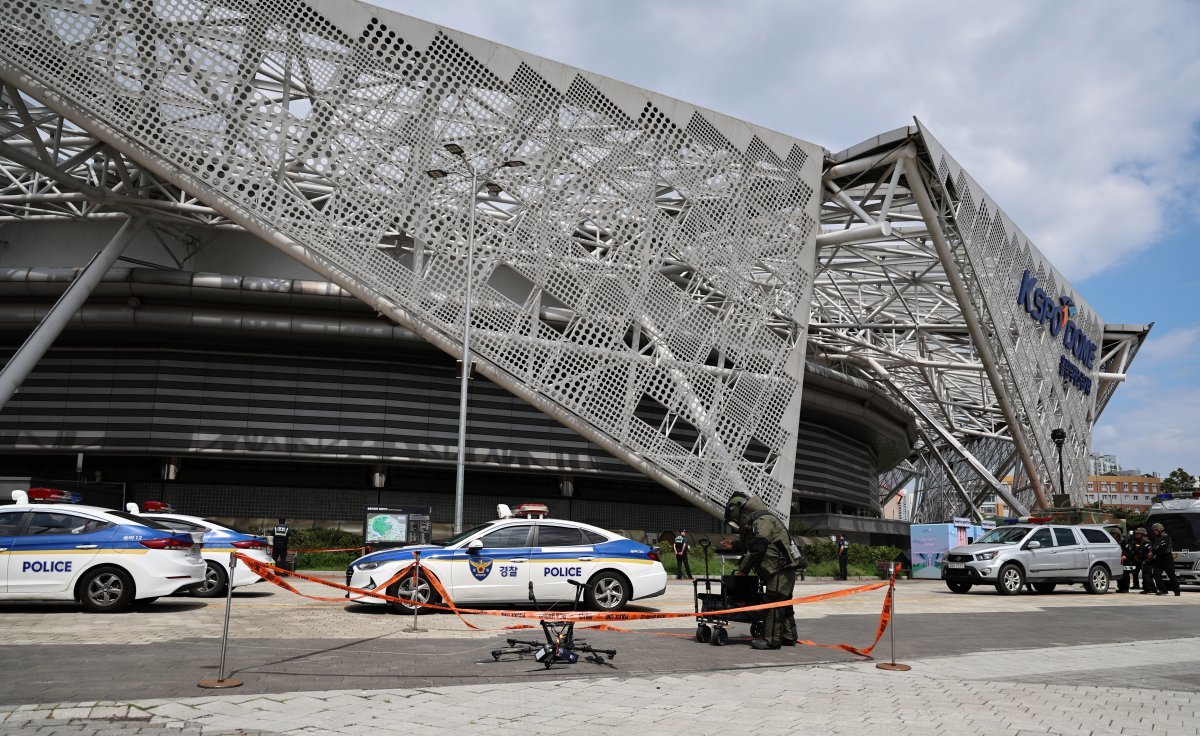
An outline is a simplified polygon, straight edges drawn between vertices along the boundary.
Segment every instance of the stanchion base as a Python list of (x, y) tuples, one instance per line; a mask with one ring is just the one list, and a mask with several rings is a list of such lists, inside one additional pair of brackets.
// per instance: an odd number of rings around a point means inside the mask
[(197, 683), (197, 687), (208, 689), (221, 689), (238, 687), (243, 685), (243, 681), (238, 679), (226, 679), (206, 678)]
[(882, 662), (884, 663), (879, 663), (875, 666), (879, 669), (891, 671), (909, 671), (913, 668), (909, 665), (891, 662)]
[(410, 627), (408, 628), (402, 629), (403, 632), (408, 633), (425, 633), (429, 630), (421, 628)]

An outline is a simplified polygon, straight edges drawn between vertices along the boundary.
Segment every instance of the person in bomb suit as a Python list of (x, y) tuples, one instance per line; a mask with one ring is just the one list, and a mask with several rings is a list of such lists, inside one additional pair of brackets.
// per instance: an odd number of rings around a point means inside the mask
[[(736, 573), (741, 576), (753, 571), (764, 585), (768, 602), (791, 600), (793, 596), (796, 574), (800, 561), (800, 550), (794, 543), (784, 522), (769, 509), (761, 499), (736, 491), (726, 504), (725, 519), (740, 535), (744, 552)], [(794, 646), (798, 637), (793, 608), (789, 605), (769, 609), (765, 617), (763, 638), (752, 640), (751, 646), (758, 650), (778, 649), (782, 646)]]
[[(1167, 595), (1172, 589), (1177, 597), (1181, 595), (1180, 584), (1176, 576), (1174, 565), (1174, 559), (1171, 540), (1164, 527), (1160, 522), (1152, 524), (1151, 554), (1154, 565), (1154, 579), (1157, 595)], [(1166, 581), (1162, 580), (1165, 575)]]

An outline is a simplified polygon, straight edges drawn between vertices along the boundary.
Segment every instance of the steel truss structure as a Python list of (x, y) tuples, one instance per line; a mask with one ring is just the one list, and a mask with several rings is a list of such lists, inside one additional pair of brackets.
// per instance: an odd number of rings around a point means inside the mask
[[(479, 372), (692, 502), (715, 513), (736, 489), (757, 493), (788, 515), (804, 357), (869, 380), (912, 409), (923, 439), (917, 455), (880, 479), (884, 500), (920, 477), (913, 517), (936, 520), (974, 510), (985, 496), (997, 492), (1019, 510), (1047, 503), (1056, 463), (1049, 430), (1066, 428), (1066, 489), (1081, 499), (1092, 427), (1149, 329), (1128, 325), (1109, 329), (933, 138), (919, 128), (903, 128), (824, 160), (818, 147), (664, 97), (368, 5), (319, 1), (107, 3), (0, 0), (8, 29), (0, 44), (0, 222), (132, 218), (146, 222), (163, 246), (163, 262), (137, 265), (183, 269), (223, 229), (247, 229), (454, 356), (461, 350), (465, 280), (473, 283), (472, 345)], [(1081, 330), (1101, 343), (1090, 395), (1058, 379), (1058, 354), (1045, 326), (1020, 313), (1016, 297), (1023, 268), (1034, 272), (1048, 295), (1070, 294)], [(492, 176), (471, 192), (469, 176), (429, 177), (425, 171), (453, 169), (445, 144), (458, 145)], [(464, 253), (472, 206), (476, 212), (474, 270), (466, 274)], [(1023, 479), (1011, 492), (997, 480), (1015, 467)]]
[[(912, 511), (917, 520), (942, 520), (958, 514), (979, 517), (978, 504), (997, 494), (1017, 513), (1051, 505), (1049, 489), (1082, 504), (1093, 425), (1149, 331), (1147, 327), (1106, 327), (1098, 315), (940, 144), (920, 125), (887, 133), (829, 159), (827, 167), (809, 352), (845, 372), (878, 383), (917, 413), (922, 441), (916, 464), (880, 487), (886, 499), (907, 477), (923, 477)], [(1028, 314), (1025, 285), (1032, 274), (1048, 299), (1067, 297), (1075, 308), (1063, 317), (1055, 304), (1054, 319), (1071, 320), (1069, 330)], [(1085, 390), (1069, 379), (1071, 366), (1080, 362), (1061, 341), (1076, 332), (1097, 342), (1097, 356), (1086, 372), (1094, 384)], [(1057, 488), (1057, 448), (1050, 438), (1054, 429), (1064, 429), (1064, 488)], [(1024, 480), (1011, 489), (999, 480), (1016, 470)]]

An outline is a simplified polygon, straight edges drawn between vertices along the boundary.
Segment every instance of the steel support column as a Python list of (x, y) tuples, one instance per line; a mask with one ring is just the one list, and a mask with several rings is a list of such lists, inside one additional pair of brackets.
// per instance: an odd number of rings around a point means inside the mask
[(1006, 391), (991, 346), (975, 312), (966, 287), (958, 271), (958, 266), (953, 257), (952, 248), (943, 231), (938, 214), (930, 198), (926, 183), (914, 157), (905, 156), (902, 160), (909, 186), (919, 210), (926, 223), (947, 280), (957, 301), (973, 343), (979, 354), (1001, 410), (1009, 427), (1016, 450), (1028, 474), (1038, 505), (1043, 508), (1050, 508), (1031, 453), (1024, 437), (1024, 428)]
[[(949, 430), (945, 428), (921, 402), (913, 400), (893, 379), (890, 373), (881, 365), (868, 357), (867, 362), (880, 378), (890, 386), (895, 394), (899, 397), (930, 427), (936, 432), (941, 439), (954, 448), (993, 489), (1022, 516), (1027, 515), (1028, 511), (1005, 486), (994, 477), (989, 469), (964, 446)], [(952, 471), (947, 469), (952, 482), (963, 495), (966, 503), (973, 507), (970, 497), (963, 491)], [(936, 451), (932, 444), (927, 442), (931, 450)]]
[(72, 318), (84, 304), (96, 286), (140, 228), (143, 220), (130, 218), (113, 237), (87, 264), (0, 372), (0, 411), (14, 394)]

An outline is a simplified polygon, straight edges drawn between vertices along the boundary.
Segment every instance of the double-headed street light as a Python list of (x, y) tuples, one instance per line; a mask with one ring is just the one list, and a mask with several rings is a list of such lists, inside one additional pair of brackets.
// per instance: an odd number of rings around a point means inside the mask
[[(457, 461), (456, 466), (455, 507), (453, 530), (456, 535), (463, 530), (464, 492), (468, 382), (471, 370), (470, 349), (473, 266), (473, 247), (476, 209), (479, 192), (479, 179), (484, 179), (486, 188), (494, 195), (501, 191), (499, 186), (487, 179), (501, 168), (513, 168), (525, 166), (525, 162), (518, 160), (507, 160), (481, 173), (474, 163), (475, 156), (467, 156), (465, 149), (457, 143), (446, 143), (443, 148), (462, 162), (470, 172), (471, 182), (469, 205), (469, 219), (466, 258), (466, 278), (464, 298), (464, 323), (463, 327)], [(442, 169), (432, 169), (426, 172), (433, 179), (446, 178), (451, 173)]]

